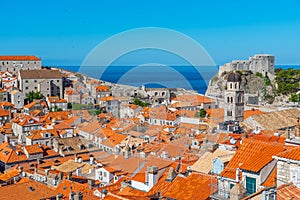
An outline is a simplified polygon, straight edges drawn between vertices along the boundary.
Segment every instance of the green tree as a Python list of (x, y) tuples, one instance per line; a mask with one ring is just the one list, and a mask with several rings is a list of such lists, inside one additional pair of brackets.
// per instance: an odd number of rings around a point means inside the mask
[(206, 112), (202, 107), (197, 113), (196, 111), (195, 117), (199, 117), (204, 118), (206, 117)]
[(291, 94), (291, 96), (289, 100), (292, 102), (296, 102), (300, 103), (300, 94)]
[(135, 98), (133, 102), (133, 104), (138, 105), (142, 107), (146, 107), (150, 105), (149, 103), (145, 102), (142, 101), (137, 98)]
[(43, 99), (44, 97), (42, 93), (38, 92), (36, 92), (32, 91), (28, 93), (27, 96), (27, 100), (28, 98), (30, 102), (31, 102), (36, 99)]
[(289, 94), (297, 92), (299, 88), (300, 74), (300, 70), (296, 70), (296, 69), (291, 68), (286, 70), (280, 69), (281, 70), (276, 70), (276, 82), (278, 86), (277, 88), (277, 92), (280, 94)]

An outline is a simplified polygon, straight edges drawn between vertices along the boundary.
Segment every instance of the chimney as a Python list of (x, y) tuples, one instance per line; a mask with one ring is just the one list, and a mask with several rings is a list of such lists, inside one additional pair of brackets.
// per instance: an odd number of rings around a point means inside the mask
[(131, 185), (129, 181), (123, 180), (121, 183), (121, 191), (126, 187)]
[(147, 169), (146, 175), (146, 179), (147, 185), (151, 188), (157, 183), (158, 179), (158, 167), (156, 166), (148, 166)]
[[(109, 192), (105, 189), (102, 190), (101, 199), (103, 199), (108, 193)], [(121, 184), (122, 186), (123, 181)]]
[(58, 182), (61, 182), (63, 179), (63, 173), (61, 172), (59, 172), (58, 177)]
[(129, 158), (130, 154), (130, 147), (128, 145), (125, 147), (124, 154), (124, 158), (127, 159)]
[(243, 199), (246, 195), (246, 190), (242, 185), (241, 183), (236, 183), (229, 192), (230, 194), (230, 199), (234, 200), (238, 200)]
[(169, 170), (168, 174), (166, 178), (166, 181), (170, 182), (174, 181), (173, 180), (176, 176), (176, 175), (175, 171), (173, 167), (172, 166)]
[(90, 165), (93, 165), (94, 164), (94, 160), (95, 160), (93, 156), (94, 155), (90, 155)]
[(72, 179), (72, 175), (73, 174), (69, 173), (67, 175), (67, 180), (71, 180)]
[(74, 199), (75, 200), (83, 200), (83, 196), (81, 192), (77, 192), (76, 194), (75, 192)]
[(63, 195), (62, 194), (58, 194), (56, 197), (56, 200), (63, 200)]
[(89, 189), (92, 190), (95, 184), (95, 180), (88, 179), (90, 180), (88, 180)]
[(236, 168), (236, 182), (240, 182), (240, 169), (238, 168)]
[(70, 187), (69, 198), (69, 200), (75, 200), (74, 195), (76, 194), (72, 192), (72, 187)]

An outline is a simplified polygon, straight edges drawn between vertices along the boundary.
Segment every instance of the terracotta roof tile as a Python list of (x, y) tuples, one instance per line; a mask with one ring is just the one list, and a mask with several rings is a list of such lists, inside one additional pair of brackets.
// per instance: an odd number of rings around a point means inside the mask
[(1, 109), (0, 110), (0, 117), (7, 116), (11, 115), (10, 114), (10, 111), (9, 110)]
[(188, 200), (192, 199), (205, 200), (213, 193), (216, 192), (217, 188), (213, 188), (212, 189), (211, 184), (216, 184), (217, 182), (215, 177), (208, 175), (199, 174), (195, 173), (192, 173), (191, 175), (185, 178), (178, 176), (174, 179), (172, 184), (164, 195), (165, 196), (173, 199)]
[(0, 56), (0, 60), (9, 61), (30, 61), (28, 60), (33, 61), (40, 61), (41, 59), (35, 56)]
[(266, 112), (263, 112), (257, 109), (253, 110), (245, 110), (244, 113), (244, 119), (246, 119), (250, 116), (259, 114), (263, 114)]
[(273, 143), (268, 143), (255, 140), (251, 139), (246, 139), (246, 138), (242, 140), (242, 143), (237, 151), (226, 167), (221, 174), (221, 176), (227, 177), (233, 179), (235, 179), (236, 175), (236, 173), (235, 169), (238, 168), (254, 172), (258, 172), (266, 165), (273, 160), (272, 156), (273, 156), (283, 151), (284, 151), (284, 146), (283, 144)]
[(16, 170), (12, 170), (1, 175), (0, 176), (0, 180), (2, 181), (6, 181), (19, 175), (20, 174), (19, 170), (14, 169)]
[(291, 149), (290, 149), (286, 151), (282, 152), (278, 154), (277, 153), (277, 157), (284, 158), (288, 159), (295, 160), (299, 161), (300, 159), (300, 147), (296, 147)]
[(59, 79), (63, 77), (63, 74), (58, 70), (47, 70), (43, 69), (41, 70), (20, 70), (19, 72), (22, 79)]
[(95, 86), (96, 91), (108, 92), (109, 91), (109, 87), (105, 85), (101, 85), (99, 86)]
[(296, 199), (300, 199), (300, 188), (299, 188), (292, 184), (285, 184), (283, 185), (282, 185), (277, 188), (277, 192), (276, 199), (279, 200)]
[(23, 199), (42, 199), (51, 198), (49, 197), (55, 198), (58, 193), (44, 184), (33, 181), (28, 181), (24, 182), (23, 180), (23, 182), (3, 187), (0, 187), (1, 199), (4, 200), (16, 200), (20, 199), (21, 196), (22, 198)]

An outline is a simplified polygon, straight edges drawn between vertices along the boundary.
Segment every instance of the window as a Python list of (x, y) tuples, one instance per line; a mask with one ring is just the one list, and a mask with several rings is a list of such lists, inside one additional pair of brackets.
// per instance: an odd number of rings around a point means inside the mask
[(25, 87), (26, 90), (28, 90), (28, 87)]
[(246, 178), (246, 184), (247, 196), (252, 194), (256, 192), (256, 180), (255, 178), (247, 177)]
[(60, 81), (61, 80), (57, 80), (58, 84)]
[(28, 80), (25, 80), (25, 83), (28, 83)]
[(233, 97), (231, 97), (231, 103), (233, 103)]
[(298, 174), (296, 169), (291, 169), (291, 181), (293, 182), (297, 182), (297, 176)]
[(232, 111), (227, 111), (227, 116), (232, 116)]
[(104, 172), (103, 175), (105, 178), (107, 176), (107, 172)]
[(37, 83), (37, 80), (34, 80), (34, 83)]

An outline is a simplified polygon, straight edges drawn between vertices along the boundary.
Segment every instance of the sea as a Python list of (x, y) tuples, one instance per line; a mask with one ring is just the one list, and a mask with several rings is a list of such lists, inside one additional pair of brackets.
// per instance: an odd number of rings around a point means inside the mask
[[(205, 94), (209, 81), (218, 71), (218, 66), (197, 66), (199, 67), (191, 66), (139, 66), (111, 66), (107, 67), (99, 66), (95, 67), (79, 66), (57, 66), (60, 68), (67, 70), (84, 74), (97, 79), (103, 80), (109, 82), (121, 84), (140, 87), (144, 85), (148, 88), (183, 88), (189, 90), (193, 90), (201, 94)], [(275, 68), (280, 68), (287, 69), (289, 68), (300, 69), (300, 65), (276, 65)]]

